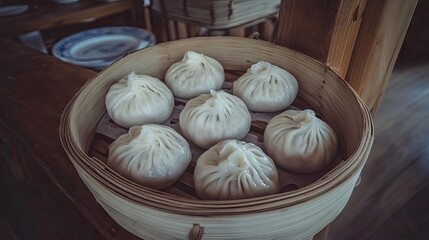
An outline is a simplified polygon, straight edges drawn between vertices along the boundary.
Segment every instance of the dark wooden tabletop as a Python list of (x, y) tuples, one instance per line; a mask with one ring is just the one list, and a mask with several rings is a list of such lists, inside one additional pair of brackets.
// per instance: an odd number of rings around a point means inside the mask
[[(63, 149), (59, 139), (59, 122), (63, 109), (71, 98), (81, 87), (84, 83), (95, 75), (94, 71), (66, 63), (11, 41), (0, 39), (0, 137), (7, 145), (8, 151), (14, 156), (28, 156), (21, 159), (7, 159), (19, 165), (23, 173), (31, 172), (31, 169), (25, 169), (35, 164), (39, 164), (47, 175), (78, 209), (85, 215), (95, 228), (99, 230), (102, 235), (109, 239), (138, 239), (136, 237), (119, 226), (103, 209), (97, 202), (81, 180)], [(23, 141), (15, 141), (19, 138)]]
[(120, 0), (112, 2), (104, 1), (89, 1), (81, 0), (74, 3), (66, 4), (57, 4), (53, 2), (45, 1), (39, 1), (35, 4), (30, 4), (29, 10), (22, 14), (6, 17), (0, 17), (0, 36), (9, 36), (38, 30), (42, 30), (57, 27), (83, 22), (89, 22), (104, 17), (116, 14), (129, 10), (133, 10), (134, 2), (133, 0)]

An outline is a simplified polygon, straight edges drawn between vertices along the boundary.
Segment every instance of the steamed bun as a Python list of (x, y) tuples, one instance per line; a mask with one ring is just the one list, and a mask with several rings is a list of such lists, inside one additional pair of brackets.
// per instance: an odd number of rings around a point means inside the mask
[(200, 156), (195, 167), (194, 178), (194, 183), (197, 194), (201, 199), (217, 200), (240, 199), (261, 196), (278, 193), (279, 189), (279, 179), (277, 169), (273, 161), (257, 146), (251, 143), (235, 140), (225, 140), (212, 147)]
[(237, 97), (223, 91), (218, 91), (218, 92), (211, 90), (210, 94), (203, 94), (188, 101), (179, 116), (179, 124), (184, 136), (189, 139), (195, 144), (200, 147), (206, 149), (223, 140), (228, 139), (243, 139), (249, 131), (251, 124), (251, 116), (243, 101)]
[(246, 73), (233, 83), (233, 94), (241, 98), (250, 110), (260, 112), (273, 112), (285, 109), (293, 102), (297, 95), (298, 89), (298, 83), (293, 75), (283, 69), (264, 61), (260, 61), (249, 68)]
[(168, 119), (172, 112), (174, 105), (174, 98), (171, 92), (165, 84), (158, 79), (145, 75), (137, 75), (133, 72), (129, 74), (127, 78), (120, 79), (118, 83), (113, 84), (110, 88), (105, 99), (105, 103), (108, 114), (112, 119), (116, 123), (123, 127), (127, 128), (148, 123), (161, 123)]
[(182, 61), (172, 64), (165, 75), (165, 81), (167, 85), (172, 91), (174, 96), (189, 99), (200, 95), (204, 93), (208, 93), (212, 90), (220, 90), (224, 82), (224, 70), (221, 64), (217, 60), (202, 54), (192, 51), (188, 51), (183, 57)]
[(131, 127), (128, 133), (121, 136), (110, 145), (107, 165), (125, 177), (144, 186), (156, 189), (162, 189), (171, 185), (180, 178), (185, 171), (190, 162), (192, 157), (189, 145), (183, 137), (170, 127), (152, 124)]
[(277, 165), (287, 170), (300, 173), (311, 173), (316, 172), (324, 168), (333, 160), (336, 155), (338, 147), (338, 141), (334, 130), (326, 123), (322, 120), (316, 117), (314, 111), (310, 110), (288, 110), (271, 119), (268, 124), (264, 133), (264, 144), (269, 156), (271, 156)]

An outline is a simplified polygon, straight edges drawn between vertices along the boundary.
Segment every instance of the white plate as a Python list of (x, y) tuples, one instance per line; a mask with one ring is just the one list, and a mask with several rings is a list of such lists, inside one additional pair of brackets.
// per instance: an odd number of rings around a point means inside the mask
[(103, 27), (105, 28), (100, 28), (88, 30), (74, 34), (61, 40), (54, 45), (52, 49), (52, 55), (64, 61), (76, 64), (78, 65), (90, 67), (103, 65), (106, 66), (126, 53), (132, 51), (150, 46), (155, 43), (155, 38), (153, 34), (144, 29), (132, 27)]
[[(66, 62), (67, 62), (84, 67), (89, 68), (100, 70), (104, 68), (114, 62), (117, 58), (113, 58), (115, 59), (94, 60), (85, 61), (85, 60), (65, 59), (61, 59)], [(137, 49), (141, 49), (148, 46), (148, 42), (146, 41), (142, 41), (138, 47), (137, 48)]]
[(4, 6), (0, 7), (0, 17), (3, 17), (17, 15), (23, 13), (27, 11), (29, 7), (28, 5), (23, 4), (21, 5), (14, 5)]
[(111, 59), (133, 50), (136, 49), (139, 44), (139, 39), (133, 36), (127, 35), (122, 35), (117, 34), (113, 35), (108, 35), (98, 36), (84, 40), (84, 41), (77, 42), (69, 48), (67, 53), (74, 59), (79, 60)]

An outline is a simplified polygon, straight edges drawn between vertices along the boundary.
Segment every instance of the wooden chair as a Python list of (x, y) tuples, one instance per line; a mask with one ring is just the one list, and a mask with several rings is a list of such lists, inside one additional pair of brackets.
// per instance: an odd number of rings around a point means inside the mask
[(276, 43), (302, 52), (327, 64), (350, 84), (365, 101), (371, 110), (373, 116), (376, 111), (394, 66), (411, 19), (418, 1), (414, 0), (405, 1), (387, 0), (374, 1), (360, 0), (283, 0), (280, 9), (280, 16)]

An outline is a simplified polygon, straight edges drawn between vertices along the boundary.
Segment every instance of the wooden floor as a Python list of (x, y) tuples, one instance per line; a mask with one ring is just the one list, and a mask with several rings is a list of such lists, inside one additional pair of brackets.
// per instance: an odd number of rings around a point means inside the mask
[(97, 230), (91, 226), (89, 222), (72, 204), (52, 182), (38, 165), (35, 174), (31, 179), (22, 180), (18, 180), (14, 178), (6, 160), (8, 156), (6, 148), (0, 143), (0, 240), (18, 239), (21, 240), (50, 240), (103, 239)]
[(415, 62), (406, 62), (399, 60), (396, 66), (375, 119), (375, 140), (372, 152), (362, 173), (362, 181), (356, 188), (346, 208), (333, 224), (330, 233), (330, 239), (408, 239), (412, 240), (429, 239), (429, 120), (429, 61)]

